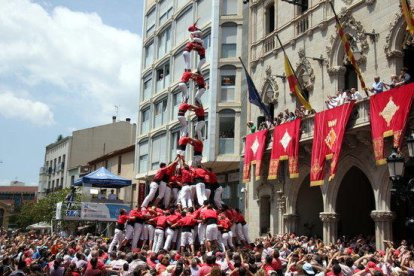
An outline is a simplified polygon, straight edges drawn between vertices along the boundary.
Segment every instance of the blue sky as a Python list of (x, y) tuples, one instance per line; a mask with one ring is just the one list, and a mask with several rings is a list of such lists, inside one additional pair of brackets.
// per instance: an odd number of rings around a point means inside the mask
[(31, 185), (37, 184), (39, 168), (43, 165), (45, 146), (55, 141), (59, 134), (67, 136), (74, 130), (112, 122), (111, 118), (115, 111), (115, 105), (119, 106), (118, 119), (131, 118), (136, 121), (136, 103), (139, 86), (138, 75), (139, 71), (143, 0), (0, 0), (0, 74), (0, 185), (6, 185), (12, 180), (19, 180)]

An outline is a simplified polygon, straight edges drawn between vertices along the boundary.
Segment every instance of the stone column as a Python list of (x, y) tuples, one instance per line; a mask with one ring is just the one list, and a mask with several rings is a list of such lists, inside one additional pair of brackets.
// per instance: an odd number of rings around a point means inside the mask
[(284, 232), (285, 227), (284, 224), (284, 214), (286, 210), (286, 197), (282, 195), (284, 194), (282, 193), (278, 193), (279, 198), (277, 200), (278, 219), (277, 225), (277, 229), (275, 229), (278, 235), (279, 234), (283, 234)]
[(338, 214), (334, 212), (322, 212), (318, 215), (323, 223), (323, 240), (325, 244), (331, 243), (329, 242), (335, 243), (335, 242), (337, 238), (337, 226), (339, 218), (339, 214)]
[(298, 215), (296, 214), (285, 214), (283, 215), (284, 221), (284, 227), (285, 233), (289, 233), (296, 232), (297, 227)]
[(394, 217), (394, 215), (392, 211), (382, 210), (373, 210), (371, 213), (371, 218), (374, 220), (375, 224), (375, 232), (376, 248), (379, 249), (384, 249), (383, 241), (386, 240), (391, 240), (392, 238), (392, 221)]

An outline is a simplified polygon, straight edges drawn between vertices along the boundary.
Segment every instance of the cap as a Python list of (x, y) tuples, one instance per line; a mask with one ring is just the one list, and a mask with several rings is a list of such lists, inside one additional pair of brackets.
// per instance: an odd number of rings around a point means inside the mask
[(315, 273), (313, 269), (311, 264), (307, 263), (305, 263), (302, 267), (303, 270), (308, 274), (314, 275)]

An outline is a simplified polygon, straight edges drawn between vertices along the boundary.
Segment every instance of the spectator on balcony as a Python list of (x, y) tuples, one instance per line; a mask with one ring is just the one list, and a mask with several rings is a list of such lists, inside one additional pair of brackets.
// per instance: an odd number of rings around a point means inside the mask
[(351, 88), (350, 92), (351, 96), (351, 99), (357, 101), (362, 100), (363, 98), (360, 92), (355, 89), (356, 88)]
[(407, 84), (411, 82), (411, 77), (409, 73), (408, 74), (408, 69), (407, 67), (403, 67), (400, 72), (399, 81), (396, 85), (396, 87), (398, 87)]
[(381, 81), (379, 76), (375, 76), (374, 78), (374, 82), (369, 90), (374, 94), (378, 94), (383, 92), (385, 88), (385, 86), (383, 82)]
[(395, 88), (399, 82), (399, 79), (397, 75), (393, 74), (392, 76), (391, 74), (390, 83), (385, 85), (387, 86), (386, 87), (389, 89)]
[(108, 195), (108, 200), (117, 200), (118, 198), (117, 194), (115, 194), (113, 188), (111, 191), (111, 194)]
[(339, 90), (336, 94), (336, 96), (328, 96), (328, 100), (326, 101), (325, 102), (327, 106), (328, 109), (331, 109), (340, 105), (341, 101), (341, 96), (342, 92), (340, 91)]
[(255, 133), (256, 129), (256, 127), (252, 121), (250, 121), (247, 123), (247, 127), (249, 128), (250, 133)]
[(103, 200), (106, 199), (106, 193), (105, 195), (106, 191), (105, 190), (101, 190), (99, 194), (98, 193), (98, 198), (99, 200)]

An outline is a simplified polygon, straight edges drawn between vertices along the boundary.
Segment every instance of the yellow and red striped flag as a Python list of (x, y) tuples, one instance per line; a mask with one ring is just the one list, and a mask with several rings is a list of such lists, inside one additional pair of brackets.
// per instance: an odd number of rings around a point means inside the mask
[(407, 30), (412, 34), (410, 35), (414, 35), (414, 20), (413, 16), (408, 0), (401, 0), (402, 13), (403, 13), (407, 26)]
[(311, 111), (313, 109), (312, 108), (309, 102), (304, 98), (300, 87), (297, 79), (294, 74), (292, 69), (288, 58), (286, 54), (284, 54), (284, 59), (285, 57), (284, 64), (286, 77), (288, 81), (291, 93), (295, 94), (297, 98), (298, 98), (300, 102), (307, 110)]

